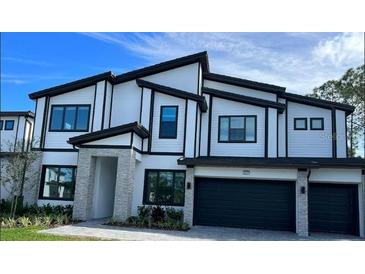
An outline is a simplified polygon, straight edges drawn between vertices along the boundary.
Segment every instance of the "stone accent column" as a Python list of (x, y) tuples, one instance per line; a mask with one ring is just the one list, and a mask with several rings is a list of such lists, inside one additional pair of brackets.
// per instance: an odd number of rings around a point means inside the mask
[[(193, 219), (194, 199), (194, 169), (192, 168), (187, 168), (186, 173), (185, 193), (184, 213), (184, 222), (188, 223), (190, 227), (191, 226), (193, 225)], [(190, 183), (190, 189), (187, 189), (188, 183)]]
[(95, 160), (92, 156), (92, 150), (88, 149), (80, 149), (79, 151), (77, 171), (75, 191), (73, 209), (73, 218), (77, 220), (85, 220), (89, 219), (90, 214), (92, 205), (93, 194), (95, 169)]
[[(308, 174), (308, 170), (306, 169), (298, 169), (296, 185), (296, 233), (300, 236), (308, 236), (309, 234), (309, 230), (308, 225), (309, 227), (308, 216), (308, 182), (307, 178)], [(302, 187), (306, 190), (302, 193)]]
[(24, 188), (23, 197), (24, 195), (23, 204), (25, 204), (32, 205), (37, 203), (39, 191), (40, 182), (41, 174), (41, 170), (42, 156), (43, 156), (42, 152), (31, 152), (36, 154), (36, 159), (33, 163), (30, 169), (30, 171), (27, 175), (29, 178), (28, 182), (25, 184)]
[(360, 237), (365, 238), (365, 169), (363, 170), (362, 171), (362, 187), (359, 189), (362, 189), (362, 204), (363, 204), (362, 208), (362, 212), (359, 213), (362, 214), (362, 228), (360, 225)]
[(115, 193), (114, 206), (113, 217), (119, 221), (125, 221), (131, 214), (133, 187), (135, 171), (135, 164), (136, 152), (133, 150), (121, 150), (121, 153), (119, 153), (118, 160), (117, 172)]

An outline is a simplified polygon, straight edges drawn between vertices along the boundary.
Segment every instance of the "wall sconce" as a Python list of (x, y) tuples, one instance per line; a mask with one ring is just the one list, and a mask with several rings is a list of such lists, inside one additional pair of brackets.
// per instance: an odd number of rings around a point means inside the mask
[(302, 186), (300, 189), (301, 194), (305, 194), (306, 193), (306, 189), (305, 186)]
[(191, 182), (187, 182), (187, 189), (191, 189)]

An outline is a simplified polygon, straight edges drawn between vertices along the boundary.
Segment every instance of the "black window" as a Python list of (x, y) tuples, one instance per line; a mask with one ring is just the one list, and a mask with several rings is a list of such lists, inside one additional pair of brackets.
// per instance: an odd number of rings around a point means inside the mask
[(178, 110), (178, 106), (161, 106), (160, 115), (160, 123), (159, 138), (169, 138), (173, 139), (177, 138), (177, 128)]
[(294, 130), (307, 130), (307, 118), (294, 118)]
[(219, 142), (236, 143), (255, 143), (256, 139), (257, 117), (255, 116), (219, 116), (219, 135), (218, 140)]
[(144, 203), (147, 204), (161, 205), (178, 206), (184, 206), (185, 175), (185, 171), (158, 170), (146, 170), (145, 175), (144, 198)]
[(75, 183), (76, 177), (76, 167), (64, 166), (43, 166), (41, 186), (39, 197), (40, 199), (63, 200), (73, 200), (74, 196)]
[(14, 128), (14, 120), (6, 120), (5, 123), (5, 130), (13, 130)]
[(51, 114), (50, 131), (88, 131), (89, 123), (90, 105), (53, 105), (51, 109)]
[(324, 128), (324, 118), (310, 118), (310, 129), (313, 130), (323, 130)]
[(3, 130), (3, 120), (0, 120), (0, 130)]

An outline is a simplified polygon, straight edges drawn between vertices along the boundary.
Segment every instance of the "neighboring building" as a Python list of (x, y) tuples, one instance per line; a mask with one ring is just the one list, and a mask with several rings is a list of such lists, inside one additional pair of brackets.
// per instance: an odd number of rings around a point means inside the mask
[[(30, 111), (11, 111), (7, 112), (0, 112), (0, 128), (1, 146), (0, 151), (1, 171), (4, 172), (4, 165), (8, 158), (12, 156), (15, 153), (20, 150), (28, 150), (30, 147), (32, 138), (34, 119), (34, 113)], [(8, 194), (4, 187), (1, 184), (1, 192), (0, 198), (4, 199), (8, 198)]]
[(136, 214), (138, 206), (159, 204), (184, 209), (184, 220), (191, 225), (207, 225), (295, 231), (301, 236), (313, 231), (347, 233), (364, 236), (364, 207), (365, 201), (364, 178), (365, 160), (347, 158), (346, 117), (355, 110), (351, 106), (289, 93), (282, 87), (211, 73), (209, 69), (207, 52), (202, 52), (116, 76), (109, 72), (30, 94), (30, 98), (36, 101), (34, 137), (41, 141), (33, 149), (42, 152), (41, 177), (37, 199), (38, 204), (74, 204), (74, 218), (83, 220), (113, 216), (121, 220)]

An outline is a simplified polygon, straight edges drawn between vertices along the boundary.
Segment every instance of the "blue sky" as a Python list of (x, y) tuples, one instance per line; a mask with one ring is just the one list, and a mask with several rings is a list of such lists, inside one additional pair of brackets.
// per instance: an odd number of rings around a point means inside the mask
[(309, 93), (313, 88), (328, 80), (338, 78), (349, 68), (361, 65), (364, 61), (364, 37), (362, 33), (1, 33), (1, 110), (34, 110), (34, 103), (27, 98), (29, 93), (110, 70), (117, 74), (200, 51), (208, 50), (211, 71), (263, 82), (285, 86), (289, 91), (301, 94)]

